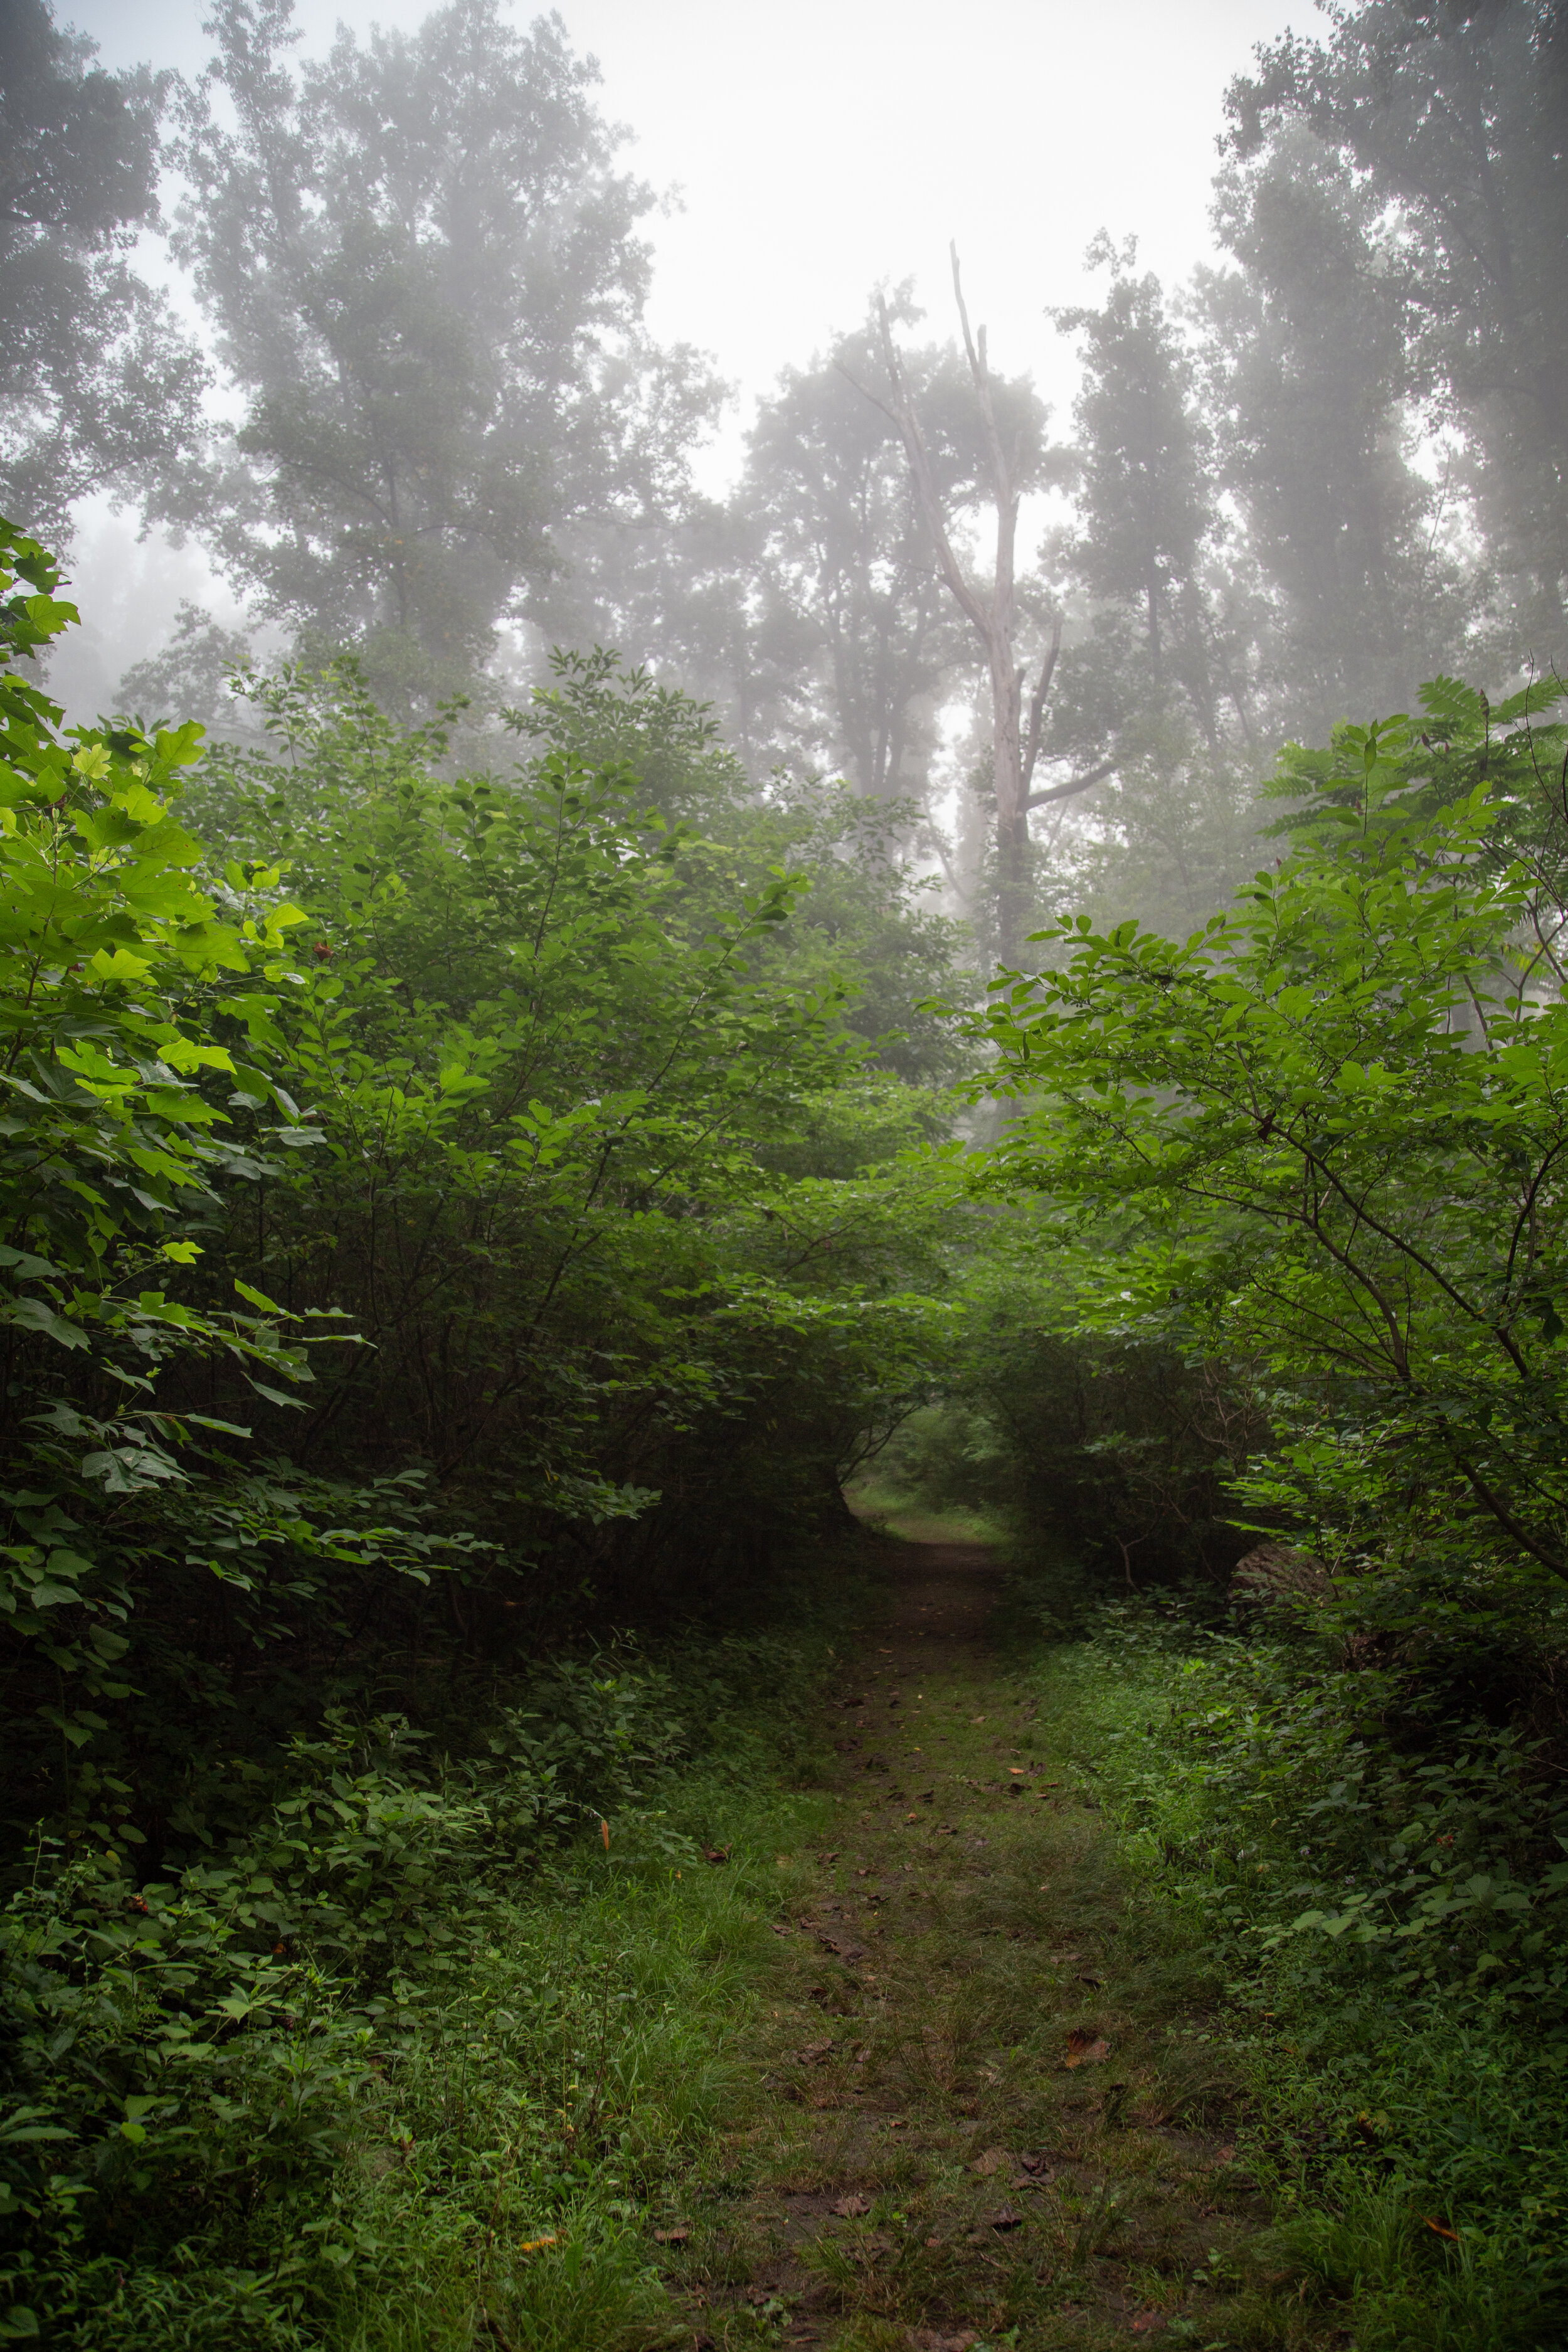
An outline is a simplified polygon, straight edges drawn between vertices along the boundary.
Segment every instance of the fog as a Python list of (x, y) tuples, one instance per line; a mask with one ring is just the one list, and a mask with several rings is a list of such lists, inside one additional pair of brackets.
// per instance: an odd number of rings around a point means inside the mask
[(118, 82), (106, 112), (45, 0), (11, 0), (5, 107), (34, 177), (0, 257), (17, 316), (4, 369), (0, 490), (12, 513), (66, 551), (84, 623), (50, 673), (73, 718), (111, 709), (235, 726), (234, 669), (297, 656), (314, 676), (350, 659), (388, 716), (416, 725), (458, 697), (472, 759), (556, 656), (598, 646), (702, 702), (757, 797), (832, 788), (899, 809), (900, 840), (990, 953), (1052, 903), (1125, 906), (1165, 923), (1203, 921), (1250, 871), (1278, 747), (1415, 704), (1427, 680), (1474, 674), (1502, 693), (1568, 656), (1568, 346), (1556, 289), (1568, 226), (1561, 140), (1568, 83), (1560, 14), (1534, 0), (1436, 16), (1367, 3), (1291, 23), (1273, 0), (1184, 7), (857, 6), (743, 12), (698, 0), (655, 11), (605, 0), (543, 18), (488, 0), (330, 10), (316, 0), (92, 0), (77, 22)]
[[(1048, 391), (1064, 390), (1072, 373), (1041, 318), (1045, 306), (1079, 299), (1083, 247), (1102, 225), (1118, 239), (1136, 233), (1145, 265), (1177, 278), (1213, 246), (1207, 219), (1224, 85), (1248, 64), (1253, 46), (1312, 16), (1311, 0), (1113, 0), (1091, 9), (1059, 0), (974, 0), (960, 11), (933, 0), (800, 0), (800, 5), (739, 8), (722, 0), (597, 0), (559, 11), (574, 47), (598, 58), (605, 111), (632, 133), (631, 165), (675, 202), (649, 228), (658, 257), (647, 320), (655, 335), (709, 350), (744, 400), (860, 314), (870, 285), (913, 277), (923, 299), (945, 306), (948, 242), (967, 255), (976, 302), (1009, 364), (1033, 366)], [(75, 0), (70, 20), (99, 42), (104, 64), (199, 65), (205, 0)], [(300, 54), (324, 50), (336, 26), (416, 27), (432, 10), (427, 0), (300, 0)], [(502, 13), (523, 25), (539, 12), (515, 4)], [(731, 457), (734, 428), (713, 469), (721, 479)]]
[[(1285, 0), (1116, 0), (1091, 11), (1062, 1), (982, 0), (958, 12), (933, 0), (740, 9), (717, 0), (668, 0), (658, 8), (600, 0), (560, 12), (574, 47), (598, 58), (605, 111), (632, 134), (626, 160), (668, 199), (646, 229), (657, 256), (646, 320), (654, 337), (710, 352), (734, 396), (697, 459), (698, 480), (718, 495), (733, 480), (755, 395), (861, 316), (869, 288), (910, 278), (942, 333), (949, 330), (948, 245), (956, 240), (1000, 364), (1031, 371), (1049, 400), (1068, 401), (1076, 373), (1069, 347), (1051, 331), (1044, 310), (1083, 298), (1083, 248), (1099, 228), (1138, 238), (1141, 263), (1177, 280), (1212, 250), (1211, 184), (1225, 82), (1291, 19)], [(145, 540), (96, 499), (83, 509), (72, 569), (90, 625), (55, 662), (56, 688), (81, 712), (100, 707), (126, 667), (157, 651), (184, 597), (235, 624), (244, 608), (195, 545), (175, 551), (159, 531)], [(78, 0), (68, 16), (115, 70), (146, 61), (193, 76), (211, 46), (201, 31), (206, 0)], [(300, 56), (323, 52), (338, 26), (416, 27), (430, 11), (426, 0), (300, 1)], [(146, 264), (187, 302), (177, 275), (144, 240)]]
[(0, 1657), (7, 1801), (0, 1823), (0, 2339), (89, 2352), (966, 2351), (1124, 2343), (1512, 2351), (1565, 2342), (1568, 1642), (1568, 0), (585, 0), (541, 17), (516, 0), (0, 0)]

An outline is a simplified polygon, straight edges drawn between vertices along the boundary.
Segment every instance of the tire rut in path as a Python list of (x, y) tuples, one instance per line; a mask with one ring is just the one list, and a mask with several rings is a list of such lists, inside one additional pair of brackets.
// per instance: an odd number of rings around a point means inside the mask
[(689, 2311), (694, 2346), (816, 2346), (823, 2352), (924, 2352), (1212, 2341), (1266, 2208), (1232, 2159), (1236, 2088), (1207, 2042), (1202, 1970), (1120, 1881), (1092, 1800), (1038, 1706), (1039, 1682), (998, 1650), (991, 1631), (1004, 1571), (983, 1544), (885, 1541), (893, 1602), (889, 1619), (845, 1664), (828, 1702), (829, 1832), (811, 1853), (782, 1858), (778, 1963), (749, 2055), (755, 2097), (727, 2136), (721, 2174), (699, 2200), (671, 2278)]

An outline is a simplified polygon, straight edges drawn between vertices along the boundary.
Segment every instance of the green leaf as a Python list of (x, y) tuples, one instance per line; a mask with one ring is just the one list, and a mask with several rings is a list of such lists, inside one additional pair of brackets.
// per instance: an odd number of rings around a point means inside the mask
[(275, 1316), (283, 1317), (286, 1311), (279, 1304), (242, 1279), (236, 1277), (234, 1281), (234, 1289), (249, 1303), (265, 1312)]

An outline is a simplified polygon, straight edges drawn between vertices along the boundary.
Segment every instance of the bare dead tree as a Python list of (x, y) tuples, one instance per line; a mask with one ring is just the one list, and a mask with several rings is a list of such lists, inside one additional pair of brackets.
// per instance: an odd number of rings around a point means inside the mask
[(1017, 963), (1029, 905), (1029, 810), (1082, 793), (1114, 772), (1113, 757), (1062, 782), (1034, 791), (1048, 698), (1060, 651), (1063, 625), (1058, 615), (1025, 713), (1026, 667), (1016, 660), (1016, 532), (1021, 499), (1027, 483), (1027, 457), (1022, 427), (1006, 436), (998, 419), (984, 327), (972, 332), (955, 246), (950, 248), (954, 294), (970, 373), (978, 401), (995, 530), (993, 575), (988, 588), (972, 582), (958, 557), (923, 426), (901, 363), (885, 299), (877, 295), (877, 316), (889, 390), (886, 400), (864, 385), (858, 387), (887, 416), (900, 436), (917, 499), (944, 583), (980, 642), (986, 659), (992, 701), (995, 837), (998, 872), (998, 950), (1003, 964)]

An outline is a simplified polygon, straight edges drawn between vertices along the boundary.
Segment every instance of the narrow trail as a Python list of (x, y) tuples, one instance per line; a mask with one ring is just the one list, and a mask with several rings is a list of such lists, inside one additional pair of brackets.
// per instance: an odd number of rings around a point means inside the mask
[(670, 2225), (670, 2282), (684, 2296), (697, 2347), (769, 2344), (844, 2352), (954, 2352), (1215, 2340), (1214, 2302), (1236, 2286), (1235, 2257), (1268, 2218), (1261, 2200), (1235, 2167), (1225, 2127), (1236, 2092), (1206, 2036), (1205, 1990), (1193, 1953), (1161, 1946), (1153, 1916), (1125, 1899), (1098, 1815), (1037, 1706), (1037, 1688), (998, 1651), (989, 1630), (1004, 1582), (995, 1557), (978, 1543), (891, 1543), (891, 1621), (847, 1663), (830, 1702), (832, 1815), (820, 1848), (780, 1860), (788, 1874), (775, 1976), (747, 2063), (753, 2096), (726, 2137), (721, 2171)]

